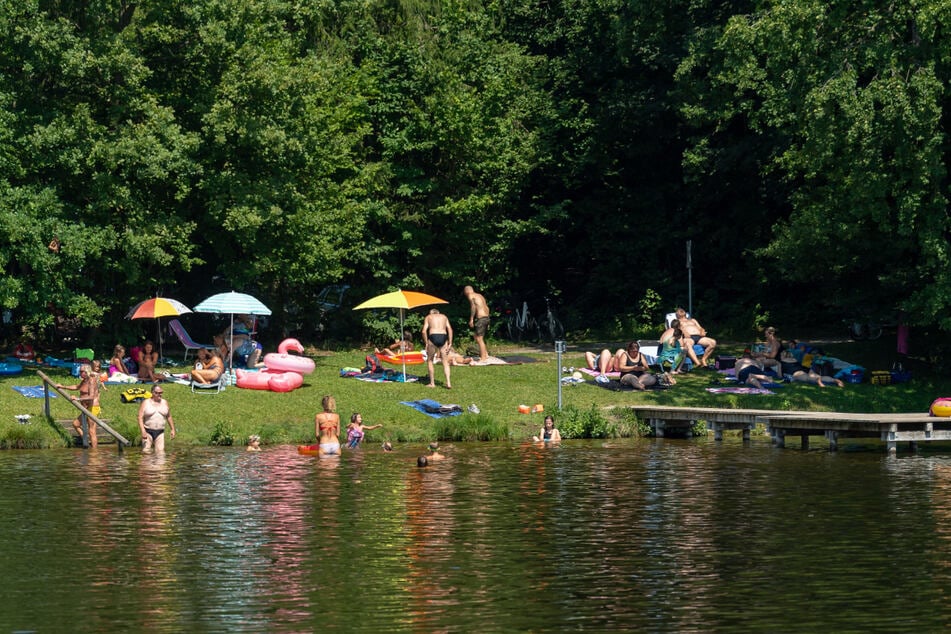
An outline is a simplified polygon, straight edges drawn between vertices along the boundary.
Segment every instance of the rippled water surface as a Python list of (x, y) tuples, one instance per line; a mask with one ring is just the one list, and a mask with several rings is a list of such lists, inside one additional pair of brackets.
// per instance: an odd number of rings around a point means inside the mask
[(1, 631), (181, 632), (186, 631), (310, 632), (320, 630), (401, 631), (891, 631), (935, 631), (951, 625), (951, 454), (887, 458), (877, 451), (831, 454), (821, 450), (774, 449), (766, 440), (638, 440), (567, 442), (555, 449), (513, 444), (460, 444), (444, 447), (449, 459), (423, 470), (414, 465), (421, 447), (402, 447), (389, 455), (372, 446), (329, 460), (298, 456), (294, 447), (269, 448), (257, 454), (230, 449), (172, 449), (165, 458), (106, 449), (0, 453)]

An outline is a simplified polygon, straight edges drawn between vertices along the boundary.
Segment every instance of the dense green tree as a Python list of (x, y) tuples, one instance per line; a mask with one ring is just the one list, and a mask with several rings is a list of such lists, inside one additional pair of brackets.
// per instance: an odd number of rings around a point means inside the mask
[[(893, 311), (902, 306), (917, 323), (930, 323), (937, 318), (950, 325), (944, 306), (951, 293), (948, 282), (946, 142), (941, 119), (947, 103), (947, 25), (951, 15), (936, 2), (886, 3), (855, 1), (820, 2), (805, 0), (794, 2), (760, 2), (754, 12), (729, 18), (712, 46), (697, 48), (681, 69), (684, 78), (694, 78), (699, 66), (708, 79), (687, 111), (713, 124), (716, 132), (697, 139), (690, 156), (696, 165), (722, 175), (722, 157), (745, 137), (762, 145), (751, 153), (757, 158), (756, 188), (784, 189), (785, 205), (764, 209), (764, 216), (778, 224), (770, 241), (756, 252), (782, 265), (778, 272), (810, 292), (810, 304), (842, 311)], [(774, 211), (788, 206), (789, 212), (777, 218)]]

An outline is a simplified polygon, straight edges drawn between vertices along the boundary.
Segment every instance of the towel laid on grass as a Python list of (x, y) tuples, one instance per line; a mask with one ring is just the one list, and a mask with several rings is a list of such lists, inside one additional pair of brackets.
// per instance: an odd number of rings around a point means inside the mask
[(421, 400), (401, 402), (401, 404), (411, 407), (422, 413), (434, 418), (440, 418), (461, 415), (463, 412), (462, 406), (455, 404), (443, 404), (431, 399), (419, 399)]
[(715, 394), (722, 394), (726, 393), (731, 394), (776, 394), (769, 389), (763, 388), (733, 386), (731, 387), (709, 387), (704, 389), (709, 392)]
[(404, 383), (409, 382), (416, 382), (420, 380), (420, 377), (413, 375), (404, 375), (400, 372), (395, 372), (389, 370), (382, 372), (352, 374), (340, 374), (345, 378), (354, 378), (362, 381), (375, 383), (394, 382)]
[[(44, 389), (42, 385), (37, 385), (35, 386), (12, 386), (12, 389), (29, 398), (44, 398)], [(51, 389), (50, 394), (50, 398), (59, 398)]]
[[(596, 386), (614, 391), (641, 391), (643, 390), (637, 390), (630, 386), (622, 384), (618, 381), (613, 380), (605, 383), (593, 383)], [(657, 391), (669, 389), (671, 386), (663, 385), (659, 380), (658, 383), (648, 387), (643, 391)]]
[[(586, 368), (578, 368), (578, 370), (582, 372), (591, 376), (596, 376), (601, 375), (599, 371)], [(604, 375), (610, 378), (620, 378), (620, 372), (609, 372)]]

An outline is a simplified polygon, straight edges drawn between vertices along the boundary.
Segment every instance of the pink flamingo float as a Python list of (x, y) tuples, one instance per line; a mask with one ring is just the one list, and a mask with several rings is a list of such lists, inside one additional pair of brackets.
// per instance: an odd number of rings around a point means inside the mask
[(303, 375), (312, 373), (315, 368), (314, 360), (303, 356), (289, 354), (290, 349), (301, 354), (304, 350), (302, 344), (296, 339), (290, 338), (282, 341), (278, 348), (278, 353), (269, 353), (264, 358), (266, 369), (261, 371), (236, 370), (237, 379), (236, 384), (240, 388), (288, 392), (297, 388), (303, 384)]

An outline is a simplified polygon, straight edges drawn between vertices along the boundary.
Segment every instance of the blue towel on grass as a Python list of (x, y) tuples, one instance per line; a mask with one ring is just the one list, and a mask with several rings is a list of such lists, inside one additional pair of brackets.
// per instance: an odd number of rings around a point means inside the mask
[[(30, 398), (44, 398), (44, 389), (42, 385), (37, 385), (35, 386), (12, 386), (12, 389)], [(50, 395), (51, 398), (55, 398), (59, 397), (51, 390)]]
[(420, 399), (422, 400), (402, 402), (400, 403), (411, 407), (433, 418), (441, 418), (455, 416), (464, 413), (460, 405), (445, 405), (431, 399)]

